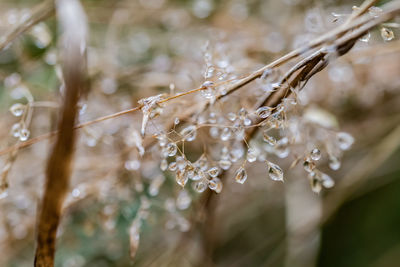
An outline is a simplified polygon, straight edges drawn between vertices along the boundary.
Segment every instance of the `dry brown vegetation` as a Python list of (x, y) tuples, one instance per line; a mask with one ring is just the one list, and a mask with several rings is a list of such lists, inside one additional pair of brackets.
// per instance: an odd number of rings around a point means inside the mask
[[(394, 37), (399, 25), (396, 20), (400, 12), (400, 0), (382, 2), (367, 0), (343, 14), (336, 11), (340, 6), (327, 4), (333, 15), (320, 8), (289, 1), (269, 4), (228, 1), (217, 6), (206, 0), (193, 1), (191, 14), (183, 3), (162, 1), (119, 1), (115, 3), (71, 0), (40, 3), (28, 10), (10, 9), (6, 16), (10, 29), (1, 29), (0, 59), (7, 64), (1, 67), (2, 88), (1, 102), (12, 114), (3, 111), (0, 136), (4, 143), (0, 150), (2, 168), (0, 186), (2, 217), (0, 235), (1, 247), (7, 256), (0, 262), (11, 266), (33, 262), (33, 256), (18, 257), (35, 246), (34, 266), (105, 266), (133, 264), (140, 266), (242, 266), (246, 262), (252, 266), (312, 266), (316, 261), (321, 228), (348, 199), (371, 190), (364, 186), (395, 153), (400, 144), (399, 121), (399, 41)], [(259, 245), (239, 256), (226, 248), (238, 237), (243, 230), (241, 223), (252, 216), (281, 214), (284, 209), (285, 218), (277, 216), (269, 221)], [(265, 28), (260, 26), (273, 10), (282, 10), (283, 5), (291, 8)], [(266, 257), (254, 256), (273, 243), (277, 250), (269, 249)], [(265, 6), (264, 16), (254, 9)], [(354, 150), (347, 152), (353, 144), (358, 139)], [(61, 243), (56, 246), (57, 236), (61, 237)], [(88, 252), (87, 245), (96, 248)], [(375, 182), (375, 189), (383, 185)]]

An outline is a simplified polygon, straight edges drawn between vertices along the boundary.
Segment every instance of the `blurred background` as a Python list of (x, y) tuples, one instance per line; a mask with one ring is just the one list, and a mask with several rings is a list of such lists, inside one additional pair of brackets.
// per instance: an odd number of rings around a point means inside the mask
[[(335, 180), (336, 186), (316, 194), (311, 190), (307, 175), (301, 166), (289, 167), (295, 158), (275, 159), (285, 171), (285, 183), (277, 183), (267, 178), (265, 165), (257, 162), (247, 169), (249, 179), (242, 186), (231, 179), (225, 180), (223, 192), (211, 196), (205, 210), (201, 209), (202, 195), (180, 189), (171, 173), (160, 171), (157, 150), (150, 149), (151, 155), (142, 160), (138, 157), (129, 134), (133, 129), (140, 130), (142, 113), (138, 112), (105, 121), (80, 130), (71, 185), (58, 235), (56, 266), (317, 266), (400, 266), (400, 44), (398, 18), (389, 25), (381, 25), (362, 38), (348, 54), (330, 63), (325, 70), (313, 77), (300, 96), (303, 114), (315, 113), (338, 128), (349, 133), (356, 139), (352, 149), (344, 153), (338, 171), (331, 170), (325, 153), (319, 167)], [(204, 81), (203, 75), (208, 53), (212, 53), (229, 75), (246, 75), (341, 24), (361, 1), (303, 0), (270, 0), (82, 0), (90, 31), (87, 50), (90, 93), (81, 101), (79, 121), (83, 122), (136, 106), (139, 99), (173, 90), (180, 92), (199, 87)], [(51, 16), (37, 24), (0, 52), (0, 151), (21, 141), (13, 136), (14, 125), (20, 120), (8, 111), (14, 103), (35, 103), (29, 118), (23, 118), (28, 125), (31, 138), (56, 129), (56, 118), (62, 95), (61, 70), (58, 54), (58, 37), (56, 19)], [(0, 266), (31, 266), (33, 262), (36, 215), (43, 190), (45, 164), (52, 141), (44, 140), (29, 147), (0, 156), (0, 166), (13, 165), (7, 175), (10, 187), (0, 194)], [(51, 3), (31, 0), (0, 0), (0, 38), (17, 26), (41, 4), (44, 10), (51, 10)], [(257, 98), (256, 90), (260, 85), (255, 82), (230, 98), (235, 105)], [(129, 230), (139, 212), (145, 217), (140, 229), (140, 241), (136, 252)], [(197, 98), (181, 98), (169, 106), (169, 114), (189, 108)], [(381, 27), (389, 27), (395, 38), (382, 38)], [(198, 158), (202, 148), (194, 145), (188, 157)]]

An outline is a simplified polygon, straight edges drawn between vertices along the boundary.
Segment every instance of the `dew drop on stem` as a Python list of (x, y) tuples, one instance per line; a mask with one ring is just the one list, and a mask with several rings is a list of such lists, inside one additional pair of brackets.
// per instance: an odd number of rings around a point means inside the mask
[(215, 177), (219, 175), (220, 171), (218, 167), (213, 167), (208, 170), (208, 174), (212, 177)]
[(321, 159), (321, 151), (319, 149), (315, 148), (311, 151), (310, 155), (311, 159), (317, 161)]
[(240, 167), (236, 172), (235, 177), (235, 181), (238, 183), (243, 184), (247, 179), (247, 174), (246, 170), (242, 167)]
[(350, 134), (343, 132), (338, 132), (336, 138), (337, 136), (337, 139), (338, 145), (341, 150), (349, 150), (353, 143), (354, 143), (354, 139)]
[(262, 118), (266, 118), (271, 115), (272, 108), (265, 106), (263, 107), (261, 107), (256, 110), (256, 113), (258, 117)]
[(394, 34), (392, 30), (385, 27), (382, 27), (380, 31), (381, 35), (381, 36), (385, 42), (390, 41), (394, 39)]
[(215, 177), (210, 180), (208, 186), (209, 184), (209, 188), (217, 193), (220, 193), (222, 190), (223, 185), (221, 180), (217, 177)]
[(270, 178), (271, 179), (275, 181), (283, 181), (283, 172), (281, 168), (277, 165), (271, 162), (268, 162), (267, 160), (268, 170), (268, 174)]
[(207, 187), (207, 183), (204, 181), (199, 181), (195, 183), (193, 183), (193, 187), (196, 192), (200, 193), (204, 192)]
[(10, 112), (16, 117), (19, 117), (23, 115), (26, 109), (26, 105), (21, 104), (19, 103), (15, 103), (17, 104), (13, 104), (10, 108)]
[(27, 141), (30, 135), (30, 131), (28, 129), (24, 128), (22, 129), (21, 129), (19, 133), (19, 137), (20, 141)]

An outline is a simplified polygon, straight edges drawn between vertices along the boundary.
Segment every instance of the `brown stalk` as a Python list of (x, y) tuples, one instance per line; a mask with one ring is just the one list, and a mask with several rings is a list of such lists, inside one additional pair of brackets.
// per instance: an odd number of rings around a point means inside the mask
[[(54, 266), (55, 248), (57, 229), (61, 219), (63, 202), (68, 189), (74, 152), (75, 140), (75, 134), (74, 127), (78, 112), (77, 104), (80, 95), (83, 91), (85, 83), (85, 61), (81, 51), (81, 45), (85, 40), (85, 30), (83, 34), (76, 34), (76, 24), (70, 24), (69, 19), (75, 19), (84, 27), (86, 22), (83, 14), (78, 14), (82, 11), (78, 0), (61, 0), (57, 2), (57, 13), (60, 24), (64, 31), (62, 45), (64, 46), (63, 63), (63, 74), (65, 85), (65, 94), (63, 106), (61, 110), (56, 142), (49, 156), (47, 164), (45, 189), (41, 207), (37, 229), (37, 245), (34, 266), (41, 267)], [(74, 18), (69, 17), (72, 12), (64, 12), (65, 10), (70, 11), (72, 9), (76, 13)]]

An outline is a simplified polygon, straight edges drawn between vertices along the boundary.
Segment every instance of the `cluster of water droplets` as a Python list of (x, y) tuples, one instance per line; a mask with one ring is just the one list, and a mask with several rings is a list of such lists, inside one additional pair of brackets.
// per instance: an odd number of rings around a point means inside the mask
[[(227, 172), (233, 167), (237, 166), (234, 175), (234, 180), (240, 184), (245, 183), (248, 177), (245, 166), (257, 161), (266, 163), (266, 172), (269, 178), (275, 181), (283, 181), (284, 177), (282, 168), (268, 159), (274, 157), (285, 159), (292, 154), (291, 147), (303, 147), (315, 138), (315, 142), (326, 143), (319, 148), (315, 147), (308, 151), (304, 152), (303, 166), (309, 177), (313, 191), (319, 193), (322, 187), (331, 188), (334, 184), (334, 180), (327, 174), (317, 169), (317, 163), (321, 160), (323, 152), (319, 149), (324, 149), (328, 157), (326, 159), (330, 168), (337, 171), (340, 167), (340, 159), (343, 152), (349, 149), (354, 142), (354, 138), (350, 134), (336, 131), (319, 126), (320, 122), (307, 118), (295, 117), (288, 120), (286, 114), (297, 107), (297, 99), (287, 98), (275, 107), (263, 106), (252, 112), (241, 107), (237, 112), (229, 112), (225, 115), (211, 110), (205, 117), (199, 120), (198, 128), (205, 126), (209, 128), (208, 132), (211, 138), (218, 143), (208, 150), (210, 155), (203, 154), (196, 162), (191, 162), (181, 155), (167, 167), (167, 160), (163, 159), (161, 163), (162, 170), (176, 171), (177, 183), (184, 187), (188, 181), (193, 180), (193, 188), (199, 192), (203, 192), (207, 187), (219, 193), (223, 186), (219, 175), (221, 171)], [(247, 144), (245, 139), (246, 131), (254, 127), (258, 130), (260, 138), (255, 137)], [(170, 143), (166, 147), (173, 152), (167, 156), (173, 156), (177, 153), (178, 149), (175, 143)], [(319, 133), (319, 138), (303, 133), (312, 132), (315, 127)], [(324, 119), (317, 114), (314, 114), (315, 118)]]
[(218, 42), (215, 46), (211, 46), (209, 42), (207, 42), (204, 49), (204, 56), (205, 68), (203, 76), (205, 81), (202, 85), (201, 95), (206, 99), (212, 104), (213, 104), (218, 96), (224, 95), (227, 93), (227, 89), (230, 83), (236, 79), (237, 79), (237, 75), (235, 71), (235, 67), (230, 63), (230, 59), (227, 54), (227, 48), (224, 42)]
[(27, 104), (18, 102), (12, 105), (9, 110), (13, 116), (19, 118), (18, 122), (12, 125), (10, 133), (13, 137), (17, 138), (21, 141), (27, 141), (30, 135), (29, 126), (31, 121), (32, 111), (32, 105), (34, 101), (33, 97), (28, 88), (24, 85), (21, 82), (18, 74), (8, 76), (5, 81), (6, 87), (9, 87), (11, 91), (11, 96), (15, 99), (19, 101), (23, 100)]
[[(380, 27), (380, 35), (382, 39), (386, 42), (393, 40), (395, 37), (394, 33), (392, 29), (393, 28), (400, 28), (400, 24), (396, 23), (383, 23)], [(383, 12), (383, 10), (379, 7), (375, 6), (371, 6), (368, 10), (369, 17), (370, 16), (376, 18), (380, 16)], [(371, 37), (371, 33), (369, 30), (365, 35), (360, 38), (360, 41), (367, 43), (370, 41)], [(339, 19), (340, 18), (349, 16), (349, 14), (340, 14), (333, 12), (332, 15), (335, 19), (335, 21)], [(358, 7), (354, 6), (353, 11), (358, 9)]]
[[(283, 181), (283, 170), (276, 164), (267, 159), (272, 154), (281, 158), (287, 157), (289, 150), (289, 145), (288, 138), (284, 137), (276, 140), (274, 136), (270, 135), (270, 131), (278, 129), (284, 126), (284, 105), (279, 105), (275, 108), (263, 106), (254, 111), (241, 108), (235, 112), (230, 112), (225, 116), (215, 111), (210, 111), (203, 117), (197, 118), (197, 124), (185, 125), (178, 132), (179, 138), (174, 140), (170, 135), (163, 133), (157, 135), (158, 144), (161, 150), (160, 170), (174, 173), (177, 184), (184, 188), (189, 183), (196, 192), (202, 193), (208, 188), (219, 194), (224, 186), (221, 180), (221, 175), (229, 171), (234, 167), (236, 168), (234, 178), (236, 182), (243, 184), (247, 179), (246, 164), (250, 164), (257, 161), (265, 162), (267, 176), (274, 181)], [(195, 161), (189, 161), (183, 152), (183, 143), (195, 141), (200, 128), (206, 128), (209, 136), (214, 139), (216, 144), (208, 147), (206, 151)], [(264, 149), (251, 143), (249, 145), (245, 142), (246, 134), (246, 130), (254, 127), (262, 129), (264, 142), (270, 149)], [(265, 120), (262, 124), (257, 123), (261, 120)], [(186, 143), (185, 148), (190, 147)]]
[[(164, 135), (158, 135), (158, 143), (161, 148), (162, 154), (161, 152), (162, 159), (160, 165), (160, 169), (163, 171), (169, 171), (175, 174), (176, 183), (183, 188), (191, 181), (192, 187), (195, 191), (200, 193), (205, 191), (207, 187), (218, 193), (222, 191), (222, 183), (218, 177), (222, 169), (227, 168), (222, 161), (216, 166), (211, 166), (210, 163), (205, 154), (201, 155), (196, 161), (192, 162), (186, 158), (185, 154), (183, 154), (176, 143), (170, 140)], [(196, 140), (197, 131), (195, 125), (190, 125), (181, 130), (180, 135), (184, 141), (189, 142)]]

